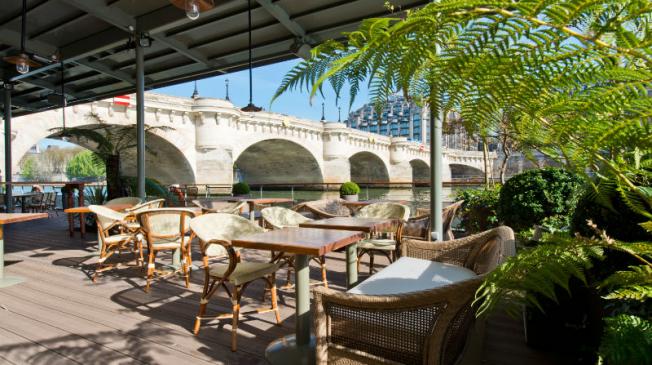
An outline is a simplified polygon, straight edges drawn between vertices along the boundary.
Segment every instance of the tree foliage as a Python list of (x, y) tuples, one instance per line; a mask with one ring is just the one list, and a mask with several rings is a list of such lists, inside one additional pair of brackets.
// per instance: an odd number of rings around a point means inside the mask
[(69, 179), (90, 178), (97, 178), (104, 177), (106, 173), (104, 162), (100, 157), (91, 151), (87, 150), (77, 153), (68, 163), (66, 169), (66, 173)]

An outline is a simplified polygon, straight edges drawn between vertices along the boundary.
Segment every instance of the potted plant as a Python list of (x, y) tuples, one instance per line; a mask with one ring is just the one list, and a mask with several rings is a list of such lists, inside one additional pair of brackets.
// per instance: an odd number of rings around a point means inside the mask
[(250, 188), (248, 184), (244, 182), (239, 182), (234, 184), (232, 190), (232, 194), (235, 196), (245, 196), (249, 194), (250, 192)]
[(344, 200), (351, 201), (358, 201), (358, 195), (360, 191), (360, 187), (354, 182), (349, 181), (341, 185), (340, 190), (340, 195)]

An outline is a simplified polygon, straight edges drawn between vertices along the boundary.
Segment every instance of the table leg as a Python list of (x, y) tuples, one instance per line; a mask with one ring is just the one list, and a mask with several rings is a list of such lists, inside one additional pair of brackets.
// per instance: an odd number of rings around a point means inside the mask
[(310, 329), (312, 322), (312, 317), (310, 311), (309, 263), (310, 257), (306, 255), (302, 255), (296, 254), (294, 263), (295, 269), (296, 311), (296, 334), (284, 337), (274, 341), (266, 348), (266, 358), (270, 364), (295, 364), (308, 365), (315, 364), (315, 341), (314, 336), (311, 336)]
[(17, 277), (4, 276), (4, 244), (3, 229), (3, 225), (0, 225), (0, 288), (8, 287), (19, 283), (25, 280), (21, 279), (23, 278)]
[(81, 238), (84, 238), (85, 236), (86, 226), (85, 224), (84, 213), (80, 213), (79, 215), (80, 219), (80, 232)]
[(70, 237), (73, 237), (74, 233), (74, 218), (72, 213), (68, 213), (67, 216), (68, 221), (69, 233)]
[(346, 247), (346, 262), (347, 284), (347, 289), (350, 289), (356, 286), (358, 282), (357, 261), (357, 242)]

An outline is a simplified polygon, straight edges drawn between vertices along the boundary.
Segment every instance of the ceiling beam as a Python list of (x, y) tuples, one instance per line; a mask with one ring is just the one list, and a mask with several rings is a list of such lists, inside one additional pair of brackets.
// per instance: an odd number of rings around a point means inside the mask
[(309, 37), (306, 33), (302, 26), (295, 21), (291, 19), (288, 13), (282, 8), (279, 5), (275, 4), (270, 0), (255, 0), (259, 4), (277, 20), (289, 31), (294, 35), (299, 38), (303, 41), (310, 44), (314, 44), (314, 40)]
[[(118, 8), (107, 6), (104, 1), (98, 0), (62, 0), (66, 3), (91, 15), (96, 18), (108, 23), (127, 32), (131, 32), (132, 29), (140, 29), (140, 25), (136, 19)], [(207, 66), (212, 67), (211, 61), (199, 52), (191, 50), (180, 42), (168, 38), (162, 34), (150, 34), (152, 38), (169, 48), (171, 48), (196, 62), (202, 63)], [(147, 31), (147, 29), (142, 30)]]
[[(25, 79), (21, 80), (21, 82), (32, 85), (49, 90), (56, 93), (61, 93), (61, 87), (54, 84), (48, 81), (43, 79), (34, 78)], [(93, 95), (87, 92), (85, 93), (79, 93), (70, 89), (71, 88), (65, 88), (65, 93), (77, 99), (81, 99), (86, 98)]]
[[(135, 86), (135, 79), (128, 73), (120, 70), (116, 70), (111, 67), (103, 62), (84, 60), (76, 60), (75, 63), (95, 71), (128, 83)], [(151, 80), (147, 81), (151, 83)]]

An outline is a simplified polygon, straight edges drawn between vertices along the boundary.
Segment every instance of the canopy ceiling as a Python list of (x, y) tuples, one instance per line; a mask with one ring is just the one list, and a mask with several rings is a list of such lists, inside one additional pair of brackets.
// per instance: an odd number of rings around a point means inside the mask
[[(247, 46), (247, 0), (215, 0), (216, 7), (192, 22), (186, 17), (184, 11), (175, 7), (167, 0), (27, 0), (27, 51), (46, 58), (58, 52), (65, 63), (66, 94), (70, 104), (80, 103), (135, 92), (135, 51), (127, 46), (131, 27), (148, 32), (153, 40), (151, 47), (145, 49), (145, 66), (146, 88), (153, 88), (236, 71), (246, 68), (248, 59)], [(252, 0), (253, 56), (254, 67), (294, 58), (298, 44), (305, 43), (314, 46), (328, 39), (342, 38), (342, 32), (354, 30), (362, 19), (388, 15), (384, 0)], [(45, 110), (56, 106), (48, 103), (47, 95), (60, 91), (59, 63), (46, 64), (23, 75), (16, 73), (14, 65), (0, 61), (0, 79), (15, 82), (12, 102), (14, 115), (18, 115)], [(20, 49), (21, 0), (7, 0), (2, 2), (0, 17), (0, 58)], [(424, 0), (392, 0), (395, 9), (406, 10), (426, 4)]]

